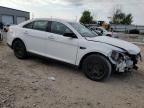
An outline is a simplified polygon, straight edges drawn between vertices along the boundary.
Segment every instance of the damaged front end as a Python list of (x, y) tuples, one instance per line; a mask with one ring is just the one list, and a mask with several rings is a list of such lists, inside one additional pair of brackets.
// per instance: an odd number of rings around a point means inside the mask
[(110, 55), (110, 59), (114, 65), (115, 69), (115, 71), (119, 72), (123, 72), (130, 71), (133, 69), (137, 70), (139, 68), (135, 65), (137, 64), (139, 60), (142, 60), (141, 57), (140, 53), (135, 55), (128, 54), (127, 52), (112, 51)]

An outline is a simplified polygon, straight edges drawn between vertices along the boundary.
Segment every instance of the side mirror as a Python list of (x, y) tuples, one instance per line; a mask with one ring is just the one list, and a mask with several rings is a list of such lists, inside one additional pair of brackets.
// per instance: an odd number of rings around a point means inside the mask
[(63, 36), (73, 38), (77, 38), (75, 34), (73, 33), (64, 33)]

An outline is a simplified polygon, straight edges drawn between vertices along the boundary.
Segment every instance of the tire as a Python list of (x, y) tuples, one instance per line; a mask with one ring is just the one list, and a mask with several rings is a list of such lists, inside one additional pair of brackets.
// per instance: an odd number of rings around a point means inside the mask
[(95, 81), (103, 81), (107, 80), (110, 76), (112, 71), (112, 67), (111, 63), (107, 60), (107, 58), (99, 54), (94, 54), (89, 56), (85, 59), (84, 60), (82, 66), (83, 71), (86, 76), (87, 77), (92, 80)]
[(0, 35), (0, 41), (3, 41), (3, 36), (1, 32)]
[(25, 59), (27, 57), (27, 53), (26, 48), (24, 44), (21, 40), (16, 40), (15, 42), (14, 40), (13, 47), (12, 45), (14, 52), (15, 56), (19, 59)]

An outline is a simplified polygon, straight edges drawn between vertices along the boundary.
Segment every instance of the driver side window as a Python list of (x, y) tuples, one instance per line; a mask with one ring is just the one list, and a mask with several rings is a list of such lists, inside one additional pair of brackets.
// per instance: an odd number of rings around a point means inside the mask
[(61, 23), (53, 21), (51, 25), (51, 32), (56, 34), (63, 35), (65, 34), (63, 33), (72, 33), (72, 32), (68, 27)]

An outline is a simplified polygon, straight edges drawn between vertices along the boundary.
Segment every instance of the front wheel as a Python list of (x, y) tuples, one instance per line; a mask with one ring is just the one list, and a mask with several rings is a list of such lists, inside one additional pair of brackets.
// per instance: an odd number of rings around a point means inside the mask
[(24, 44), (21, 40), (16, 40), (13, 44), (13, 48), (15, 56), (20, 59), (25, 59), (27, 56), (26, 48)]
[(111, 74), (112, 68), (111, 64), (107, 59), (107, 58), (101, 55), (97, 54), (95, 54), (88, 56), (83, 62), (83, 63), (82, 67), (85, 74), (89, 79), (96, 81), (103, 81), (109, 78)]

